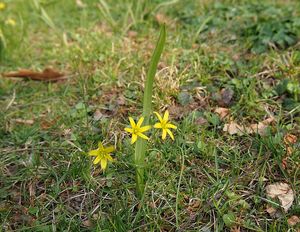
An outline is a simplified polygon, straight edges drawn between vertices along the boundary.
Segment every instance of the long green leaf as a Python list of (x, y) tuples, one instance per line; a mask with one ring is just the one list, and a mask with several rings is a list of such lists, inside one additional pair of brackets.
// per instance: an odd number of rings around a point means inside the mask
[[(166, 36), (166, 32), (165, 25), (163, 25), (160, 31), (160, 35), (154, 51), (150, 62), (150, 66), (147, 74), (144, 93), (143, 106), (143, 115), (145, 118), (144, 125), (148, 125), (150, 116), (152, 112), (152, 98), (153, 86), (154, 78), (156, 73), (157, 67), (159, 61), (165, 44)], [(142, 197), (144, 192), (145, 180), (145, 164), (144, 164), (146, 148), (146, 140), (139, 139), (136, 144), (135, 150), (135, 154), (134, 159), (136, 167), (136, 175), (137, 191), (139, 196)]]

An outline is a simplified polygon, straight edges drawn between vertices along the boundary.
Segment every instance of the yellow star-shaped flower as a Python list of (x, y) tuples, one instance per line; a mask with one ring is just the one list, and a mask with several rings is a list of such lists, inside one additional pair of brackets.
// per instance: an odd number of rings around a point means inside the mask
[(168, 110), (166, 110), (163, 117), (158, 113), (157, 112), (153, 112), (155, 113), (157, 117), (160, 122), (156, 123), (154, 126), (154, 128), (157, 128), (162, 129), (162, 139), (165, 140), (168, 133), (173, 141), (174, 140), (174, 136), (170, 129), (176, 129), (178, 128), (174, 125), (168, 122), (169, 120), (169, 114)]
[(113, 161), (113, 159), (110, 154), (110, 153), (114, 151), (115, 149), (113, 146), (105, 147), (103, 145), (100, 141), (98, 144), (98, 149), (89, 151), (89, 156), (94, 156), (96, 157), (93, 162), (94, 164), (98, 164), (100, 162), (101, 167), (104, 171), (106, 169), (108, 161)]
[(129, 121), (130, 121), (131, 128), (125, 128), (124, 130), (132, 134), (131, 144), (133, 144), (137, 141), (138, 137), (140, 137), (144, 139), (149, 140), (149, 138), (145, 135), (142, 133), (147, 131), (152, 128), (150, 127), (152, 126), (145, 126), (141, 127), (142, 124), (144, 120), (144, 117), (141, 117), (136, 124), (133, 118), (129, 117)]

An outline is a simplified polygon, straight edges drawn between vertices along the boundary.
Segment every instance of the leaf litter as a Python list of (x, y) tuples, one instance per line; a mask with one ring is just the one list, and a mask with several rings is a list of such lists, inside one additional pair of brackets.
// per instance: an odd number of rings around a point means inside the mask
[(276, 183), (267, 185), (266, 188), (266, 195), (271, 198), (274, 199), (278, 198), (280, 202), (281, 207), (283, 208), (286, 213), (292, 205), (294, 200), (294, 193), (292, 189), (288, 184), (280, 182), (278, 182)]
[(270, 124), (274, 121), (275, 121), (274, 117), (270, 117), (260, 122), (252, 124), (249, 126), (245, 126), (237, 123), (233, 121), (230, 122), (225, 124), (223, 128), (224, 133), (225, 132), (227, 132), (231, 135), (232, 135), (236, 134), (240, 136), (246, 134), (258, 134), (263, 136), (265, 135)]
[(13, 72), (5, 73), (1, 74), (5, 77), (10, 78), (17, 78), (28, 79), (38, 81), (52, 82), (59, 81), (67, 79), (67, 77), (65, 74), (53, 69), (48, 67), (49, 68), (46, 68), (41, 72), (34, 71), (26, 69), (20, 69), (19, 71)]

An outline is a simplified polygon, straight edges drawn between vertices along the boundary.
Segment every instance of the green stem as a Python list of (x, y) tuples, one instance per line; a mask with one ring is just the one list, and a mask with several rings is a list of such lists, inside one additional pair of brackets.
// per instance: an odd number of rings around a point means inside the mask
[[(164, 24), (160, 30), (160, 35), (158, 40), (150, 62), (150, 66), (147, 74), (144, 93), (143, 106), (143, 115), (145, 118), (144, 125), (148, 125), (152, 109), (152, 99), (153, 85), (154, 79), (156, 72), (158, 63), (160, 59), (164, 46), (166, 38), (166, 32)], [(145, 183), (145, 163), (146, 141), (139, 138), (136, 144), (134, 160), (136, 167), (136, 179), (137, 191), (140, 198), (143, 196)]]

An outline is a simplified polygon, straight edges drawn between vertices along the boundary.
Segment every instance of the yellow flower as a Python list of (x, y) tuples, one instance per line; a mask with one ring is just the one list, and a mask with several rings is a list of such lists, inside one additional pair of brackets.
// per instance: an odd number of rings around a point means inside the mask
[(101, 167), (104, 171), (106, 169), (108, 161), (113, 161), (113, 159), (110, 154), (110, 153), (114, 151), (116, 149), (112, 146), (107, 147), (106, 149), (100, 141), (98, 144), (98, 149), (89, 151), (89, 156), (94, 156), (96, 157), (93, 162), (95, 164), (99, 163), (100, 162)]
[(15, 26), (16, 25), (16, 21), (12, 19), (11, 20), (10, 18), (6, 20), (5, 23), (6, 24), (11, 26)]
[(132, 135), (131, 144), (133, 144), (137, 141), (138, 137), (140, 137), (144, 139), (149, 140), (149, 138), (145, 135), (142, 133), (145, 132), (151, 128), (151, 126), (145, 126), (141, 127), (142, 124), (144, 120), (144, 117), (141, 117), (136, 124), (133, 118), (129, 117), (130, 124), (132, 128), (125, 128), (125, 131), (131, 133)]
[(169, 118), (169, 113), (167, 109), (164, 114), (163, 119), (159, 113), (155, 112), (153, 113), (155, 113), (157, 117), (160, 122), (155, 124), (154, 127), (155, 128), (163, 129), (162, 130), (162, 139), (164, 140), (166, 137), (168, 133), (173, 141), (174, 140), (174, 136), (170, 129), (176, 129), (178, 128), (174, 125), (168, 122)]
[(0, 10), (4, 10), (6, 6), (5, 3), (1, 2), (0, 3)]

